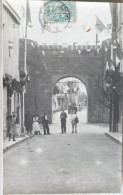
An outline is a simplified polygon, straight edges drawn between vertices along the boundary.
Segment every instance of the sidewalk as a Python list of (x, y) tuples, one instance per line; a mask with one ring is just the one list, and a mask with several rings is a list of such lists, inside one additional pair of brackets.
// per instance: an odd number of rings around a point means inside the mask
[(35, 135), (31, 134), (29, 134), (28, 136), (26, 133), (24, 137), (20, 137), (16, 138), (16, 141), (10, 140), (12, 141), (8, 141), (9, 138), (6, 138), (3, 142), (3, 153), (7, 151), (14, 146), (26, 140), (27, 139), (31, 138)]
[(115, 141), (120, 144), (122, 144), (122, 133), (116, 132), (109, 132), (109, 124), (100, 124), (100, 127), (103, 132), (108, 136)]

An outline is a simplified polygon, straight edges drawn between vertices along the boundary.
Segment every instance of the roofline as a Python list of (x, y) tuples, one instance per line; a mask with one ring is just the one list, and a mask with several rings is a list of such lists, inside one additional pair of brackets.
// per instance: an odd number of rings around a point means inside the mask
[(12, 16), (18, 23), (19, 24), (21, 24), (21, 19), (17, 13), (16, 12), (6, 0), (3, 1), (3, 6), (10, 12)]

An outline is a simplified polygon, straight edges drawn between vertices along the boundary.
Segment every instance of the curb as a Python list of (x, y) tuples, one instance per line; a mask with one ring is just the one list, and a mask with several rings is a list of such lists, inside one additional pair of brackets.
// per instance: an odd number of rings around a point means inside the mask
[(123, 144), (119, 141), (119, 140), (107, 133), (104, 134), (113, 140), (113, 141), (121, 145)]
[(32, 135), (32, 136), (27, 137), (19, 141), (14, 143), (10, 146), (3, 149), (3, 153), (7, 152), (7, 151), (18, 144), (22, 143), (23, 142), (28, 139), (30, 139), (36, 135)]

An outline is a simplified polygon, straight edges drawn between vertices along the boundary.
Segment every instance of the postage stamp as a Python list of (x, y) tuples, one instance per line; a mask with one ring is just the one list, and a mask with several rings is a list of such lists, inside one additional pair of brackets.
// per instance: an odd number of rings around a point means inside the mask
[(64, 1), (64, 3), (68, 8), (70, 12), (70, 23), (72, 23), (76, 22), (77, 18), (76, 6), (76, 2), (74, 1)]
[(66, 28), (70, 22), (71, 23), (72, 23), (76, 21), (76, 6), (75, 2), (63, 1), (47, 1), (40, 10), (39, 15), (39, 20), (43, 28), (51, 32), (59, 32)]
[(68, 21), (69, 20), (71, 22), (75, 22), (76, 17), (75, 14), (76, 13), (75, 8), (75, 2), (65, 1), (64, 2), (60, 1), (59, 2), (57, 1), (48, 1), (44, 6), (44, 15), (45, 19), (47, 22), (48, 23), (63, 23)]

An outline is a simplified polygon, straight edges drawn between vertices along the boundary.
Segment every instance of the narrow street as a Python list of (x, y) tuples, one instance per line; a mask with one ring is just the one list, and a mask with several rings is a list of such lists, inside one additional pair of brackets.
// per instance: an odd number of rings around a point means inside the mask
[[(111, 2), (62, 1), (26, 0), (21, 1), (13, 0), (3, 0), (1, 3), (1, 14), (2, 18), (1, 22), (2, 42), (1, 47), (2, 51), (1, 90), (2, 103), (1, 112), (1, 139), (2, 146), (1, 181), (3, 191), (0, 195), (29, 194), (67, 194), (110, 193), (120, 193), (123, 186), (123, 113), (123, 3), (120, 1), (115, 3)], [(66, 133), (61, 133), (61, 118), (63, 118), (63, 124), (66, 119)], [(71, 111), (71, 117), (68, 111), (62, 112), (62, 117), (58, 111), (64, 109)], [(77, 126), (76, 132), (72, 133), (72, 126)], [(43, 125), (46, 127), (48, 135), (44, 132)], [(74, 116), (77, 111), (78, 119)]]
[(79, 117), (78, 134), (71, 134), (71, 129), (69, 117), (68, 116), (67, 123), (67, 134), (60, 134), (60, 121), (59, 117), (60, 113), (56, 113), (53, 119), (54, 123), (50, 127), (52, 135), (38, 135), (16, 146), (4, 154), (4, 194), (24, 194), (57, 193), (101, 193), (105, 192), (110, 193), (115, 193), (120, 191), (121, 160), (121, 146), (116, 143), (106, 136), (101, 130), (100, 126), (97, 124), (86, 124), (86, 109), (78, 114)]

